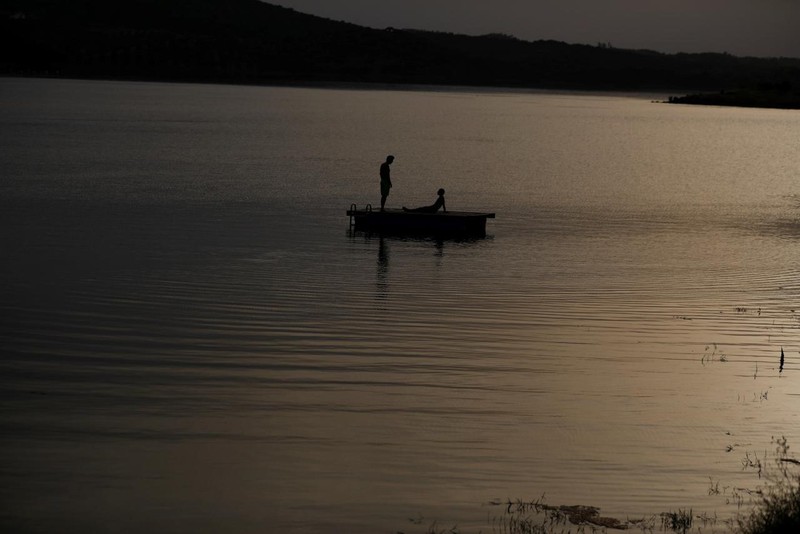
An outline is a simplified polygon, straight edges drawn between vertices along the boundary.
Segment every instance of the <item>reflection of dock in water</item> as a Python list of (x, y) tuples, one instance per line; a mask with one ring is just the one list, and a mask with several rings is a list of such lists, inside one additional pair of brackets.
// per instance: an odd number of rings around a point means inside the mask
[(432, 213), (417, 212), (394, 209), (387, 209), (383, 211), (373, 211), (370, 206), (360, 210), (353, 204), (346, 214), (350, 217), (350, 224), (357, 230), (366, 230), (394, 234), (424, 234), (442, 236), (467, 236), (482, 237), (486, 235), (486, 219), (495, 217), (495, 213), (453, 211)]

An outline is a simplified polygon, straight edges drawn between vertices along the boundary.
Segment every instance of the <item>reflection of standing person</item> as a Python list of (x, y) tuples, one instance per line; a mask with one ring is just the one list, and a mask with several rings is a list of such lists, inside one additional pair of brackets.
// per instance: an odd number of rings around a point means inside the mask
[(384, 211), (385, 203), (390, 191), (392, 185), (390, 177), (390, 166), (394, 159), (395, 156), (389, 155), (384, 163), (380, 167), (380, 177), (381, 199), (381, 211)]
[(389, 249), (382, 235), (379, 240), (377, 266), (376, 279), (377, 297), (384, 300), (388, 294), (388, 281), (389, 259)]

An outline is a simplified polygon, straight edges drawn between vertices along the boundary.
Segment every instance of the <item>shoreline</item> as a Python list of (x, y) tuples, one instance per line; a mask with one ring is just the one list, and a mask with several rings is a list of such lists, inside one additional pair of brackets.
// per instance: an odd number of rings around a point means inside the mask
[(747, 108), (800, 110), (800, 91), (782, 90), (743, 90), (722, 91), (715, 93), (692, 93), (677, 97), (670, 96), (667, 103), (673, 104), (706, 105)]
[(247, 82), (239, 81), (204, 79), (193, 80), (126, 77), (83, 77), (37, 74), (0, 74), (0, 79), (26, 79), (136, 83), (239, 86), (244, 87), (276, 87), (341, 90), (433, 92), (480, 93), (588, 95), (629, 97), (638, 95), (658, 103), (767, 109), (800, 110), (800, 91), (747, 89), (715, 92), (691, 92), (678, 96), (666, 96), (682, 89), (650, 89), (628, 90), (594, 88), (560, 88), (509, 86), (461, 85), (343, 81), (283, 80), (270, 80)]

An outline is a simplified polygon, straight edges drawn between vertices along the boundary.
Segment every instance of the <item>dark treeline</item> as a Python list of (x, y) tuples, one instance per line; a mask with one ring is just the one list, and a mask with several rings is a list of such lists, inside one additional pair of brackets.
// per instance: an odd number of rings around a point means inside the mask
[(664, 54), (652, 51), (616, 49), (607, 45), (573, 45), (555, 41), (524, 41), (505, 35), (466, 36), (446, 33), (395, 29), (372, 29), (313, 16), (253, 0), (0, 0), (0, 74), (18, 75), (242, 83), (323, 82), (357, 82), (621, 90), (722, 90), (771, 84), (800, 89), (800, 59), (739, 58), (726, 54)]

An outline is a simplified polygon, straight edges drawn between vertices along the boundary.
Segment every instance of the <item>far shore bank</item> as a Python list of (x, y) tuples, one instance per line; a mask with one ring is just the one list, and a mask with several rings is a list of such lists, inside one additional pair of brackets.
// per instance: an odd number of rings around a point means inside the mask
[(795, 110), (800, 109), (800, 91), (782, 90), (755, 90), (741, 89), (742, 90), (722, 91), (714, 93), (694, 93), (678, 97), (669, 97), (668, 102), (674, 104), (707, 105), (756, 108), (789, 109)]

